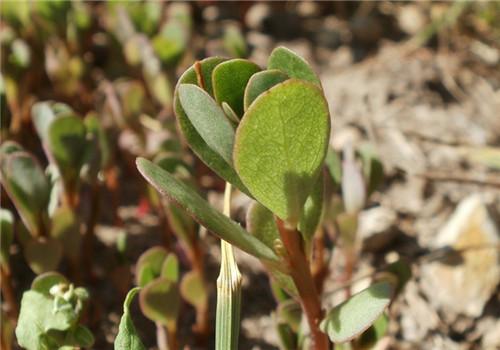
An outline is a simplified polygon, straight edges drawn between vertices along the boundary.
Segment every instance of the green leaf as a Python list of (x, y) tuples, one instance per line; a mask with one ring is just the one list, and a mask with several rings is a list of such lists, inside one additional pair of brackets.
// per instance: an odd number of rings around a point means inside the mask
[(198, 272), (193, 270), (188, 272), (183, 278), (180, 284), (180, 292), (183, 299), (197, 309), (201, 309), (206, 307), (208, 299), (207, 291), (201, 276)]
[(297, 337), (295, 333), (294, 333), (289, 325), (284, 323), (278, 323), (277, 326), (277, 331), (281, 346), (282, 349), (287, 350), (294, 350), (299, 348), (297, 342)]
[(284, 47), (277, 47), (272, 52), (268, 61), (268, 69), (278, 69), (285, 73), (291, 78), (295, 78), (319, 85), (321, 84), (319, 79), (308, 63), (301, 57), (292, 51)]
[(232, 164), (232, 154), (234, 139), (234, 129), (221, 108), (206, 92), (199, 87), (193, 84), (181, 84), (178, 88), (179, 98), (182, 106), (191, 123), (206, 143), (210, 147), (220, 155), (228, 164)]
[(272, 69), (274, 70), (267, 70), (256, 73), (251, 76), (245, 89), (244, 96), (244, 106), (245, 112), (253, 101), (259, 96), (263, 93), (268, 90), (272, 87), (288, 79), (288, 76), (280, 70)]
[(231, 56), (236, 57), (243, 57), (247, 56), (247, 47), (245, 39), (242, 33), (239, 25), (235, 23), (230, 23), (226, 25), (224, 32), (223, 42), (225, 49)]
[(50, 192), (50, 188), (48, 180), (43, 170), (37, 160), (32, 156), (25, 152), (16, 151), (7, 155), (2, 161), (1, 178), (3, 184), (25, 224), (33, 234), (37, 234), (42, 227), (46, 222), (46, 215)]
[(136, 265), (136, 283), (139, 287), (143, 287), (161, 275), (162, 271), (162, 267), (168, 253), (163, 247), (152, 247), (142, 254), (139, 258)]
[(31, 112), (31, 116), (35, 129), (43, 144), (47, 144), (48, 131), (51, 123), (57, 118), (66, 115), (70, 115), (74, 113), (72, 109), (67, 105), (63, 103), (59, 103), (51, 101), (45, 102), (38, 102), (33, 105)]
[(221, 213), (211, 207), (209, 203), (198, 195), (195, 191), (185, 184), (177, 180), (170, 174), (151, 162), (143, 158), (138, 158), (136, 161), (138, 169), (148, 182), (152, 185), (162, 194), (168, 197), (176, 202), (188, 212), (198, 222), (212, 232), (231, 244), (256, 257), (265, 260), (277, 262), (278, 259), (271, 249), (252, 236), (238, 224)]
[[(383, 281), (385, 280), (394, 284), (395, 288), (395, 294), (399, 294), (406, 284), (412, 277), (412, 271), (409, 263), (401, 259), (389, 264), (380, 274), (376, 275), (375, 280), (379, 281)], [(393, 277), (397, 277), (395, 282)]]
[(304, 204), (315, 183), (326, 153), (330, 130), (330, 121), (328, 107), (321, 90), (313, 84), (294, 79), (290, 79), (271, 88), (266, 94), (262, 95), (253, 103), (245, 114), (237, 130), (234, 151), (234, 165), (242, 181), (255, 198), (283, 220), (287, 221), (291, 226), (296, 226), (300, 218)]
[(58, 240), (51, 238), (46, 239), (44, 238), (33, 238), (27, 242), (24, 248), (24, 254), (30, 268), (37, 274), (39, 274), (50, 271), (55, 270), (59, 264), (63, 253), (61, 244)]
[(13, 239), (13, 229), (14, 219), (12, 213), (6, 209), (0, 208), (0, 265), (8, 265), (9, 259), (9, 252)]
[[(247, 230), (264, 244), (274, 251), (275, 245), (281, 242), (280, 236), (273, 213), (258, 202), (254, 202), (250, 207), (247, 213), (246, 224), (247, 222)], [(298, 296), (298, 292), (294, 283), (290, 276), (284, 273), (272, 266), (268, 266), (269, 273), (278, 286), (283, 289), (289, 294), (293, 296)]]
[(239, 116), (243, 115), (243, 103), (245, 88), (251, 76), (261, 69), (253, 62), (243, 59), (233, 59), (228, 61), (221, 63), (215, 67), (212, 75), (212, 79), (215, 98), (219, 103), (225, 102), (229, 104), (235, 113)]
[(66, 331), (71, 328), (78, 320), (78, 315), (72, 312), (54, 311), (54, 300), (46, 295), (31, 290), (24, 293), (22, 298), (19, 318), (15, 333), (20, 346), (28, 350), (49, 349), (52, 347), (45, 347), (47, 343), (52, 344), (46, 334), (50, 330)]
[(343, 213), (338, 214), (336, 218), (336, 222), (338, 227), (339, 235), (343, 243), (351, 246), (355, 244), (356, 236), (358, 225), (358, 217), (357, 213), (352, 214), (345, 212), (341, 212)]
[(188, 34), (186, 28), (184, 28), (175, 22), (169, 22), (164, 25), (160, 33), (152, 39), (152, 44), (154, 49), (162, 63), (168, 66), (174, 66), (182, 57), (186, 47)]
[(50, 295), (50, 289), (54, 286), (60, 284), (69, 284), (69, 282), (64, 276), (57, 272), (48, 272), (40, 275), (36, 277), (33, 281), (31, 285), (31, 290), (36, 291), (45, 295)]
[(164, 260), (163, 264), (161, 268), (161, 272), (160, 276), (167, 279), (172, 282), (177, 282), (179, 279), (179, 263), (177, 258), (174, 253), (169, 253)]
[(390, 302), (394, 292), (393, 286), (389, 283), (381, 282), (372, 285), (366, 289), (356, 294), (336, 307), (329, 311), (327, 315), (320, 325), (321, 330), (328, 334), (332, 342), (339, 343), (349, 341), (367, 329), (383, 312)]
[(366, 196), (369, 197), (377, 188), (382, 182), (384, 178), (383, 166), (378, 156), (372, 146), (368, 144), (364, 144), (359, 149), (359, 153), (361, 157), (362, 161), (363, 169), (363, 174), (367, 185), (365, 190), (367, 191)]
[(281, 241), (279, 231), (275, 221), (273, 213), (261, 204), (255, 201), (249, 207), (246, 218), (247, 231), (257, 238), (267, 246), (274, 250), (276, 240)]
[(295, 333), (298, 333), (300, 329), (300, 325), (302, 317), (302, 310), (299, 303), (293, 299), (289, 299), (285, 301), (278, 304), (277, 310), (278, 322), (288, 324)]
[(329, 147), (327, 154), (325, 158), (325, 163), (327, 167), (333, 183), (335, 188), (339, 188), (341, 186), (342, 176), (342, 163), (340, 158), (333, 148)]
[(50, 231), (51, 236), (59, 241), (63, 247), (64, 253), (67, 256), (73, 259), (77, 259), (81, 253), (81, 248), (82, 236), (80, 233), (80, 226), (77, 218), (73, 210), (65, 206), (58, 207), (52, 216)]
[(145, 95), (146, 93), (141, 82), (133, 80), (119, 80), (113, 83), (121, 103), (121, 114), (114, 117), (122, 117), (123, 119), (117, 121), (121, 128), (122, 127), (129, 126), (133, 128), (138, 127), (140, 114), (142, 113), (144, 109)]
[(145, 316), (154, 322), (158, 322), (170, 329), (175, 329), (175, 326), (179, 311), (180, 301), (179, 291), (176, 284), (164, 278), (160, 277), (146, 285), (140, 292), (139, 298), (141, 309)]
[(100, 163), (95, 165), (97, 167), (97, 171), (101, 169), (106, 167), (109, 163), (111, 159), (111, 153), (109, 141), (104, 128), (102, 124), (98, 117), (96, 113), (90, 113), (85, 117), (84, 122), (87, 131), (92, 137), (95, 141), (95, 145), (91, 144), (88, 146), (94, 146), (95, 148), (94, 152), (98, 153), (98, 157), (93, 157), (100, 161)]
[(229, 120), (230, 121), (236, 125), (240, 122), (240, 117), (238, 117), (231, 107), (230, 106), (230, 105), (225, 102), (222, 102), (221, 106), (226, 116)]
[(119, 329), (118, 334), (114, 342), (114, 350), (146, 350), (137, 333), (137, 331), (134, 325), (129, 311), (130, 305), (135, 295), (139, 292), (140, 288), (137, 287), (130, 290), (127, 295), (125, 300), (123, 306), (124, 311), (119, 325)]
[(310, 195), (307, 199), (304, 206), (302, 216), (299, 223), (298, 228), (301, 233), (306, 244), (306, 252), (310, 252), (312, 248), (312, 240), (316, 231), (320, 224), (323, 211), (324, 197), (324, 177), (321, 173)]
[(48, 131), (48, 146), (63, 179), (65, 191), (75, 192), (77, 188), (81, 168), (85, 159), (87, 142), (86, 139), (86, 129), (82, 120), (75, 116), (63, 116), (53, 121), (50, 125)]
[[(248, 191), (242, 183), (235, 171), (218, 153), (211, 149), (199, 134), (191, 123), (180, 102), (178, 89), (181, 84), (195, 84), (201, 87), (211, 95), (213, 96), (212, 81), (212, 73), (214, 68), (225, 59), (217, 57), (211, 57), (196, 63), (187, 70), (184, 73), (179, 79), (174, 94), (174, 109), (180, 129), (194, 153), (210, 168), (222, 178), (236, 187), (248, 195)], [(194, 66), (199, 66), (201, 74), (198, 77)]]
[(165, 65), (170, 66), (176, 65), (183, 55), (187, 47), (189, 41), (191, 25), (191, 20), (190, 7), (183, 3), (171, 3), (168, 9), (168, 16), (167, 20), (161, 29), (159, 34), (153, 38), (152, 43), (153, 47), (159, 58)]
[(90, 330), (86, 326), (79, 325), (68, 335), (67, 340), (68, 345), (74, 346), (82, 348), (91, 348), (95, 340), (93, 335)]
[(187, 247), (192, 247), (194, 239), (196, 239), (196, 231), (197, 225), (195, 221), (183, 209), (172, 203), (168, 203), (166, 207), (166, 213), (168, 221), (174, 233)]
[(163, 169), (175, 175), (180, 179), (188, 177), (193, 173), (193, 168), (185, 162), (183, 160), (168, 154), (162, 153), (155, 157), (154, 162), (160, 166)]

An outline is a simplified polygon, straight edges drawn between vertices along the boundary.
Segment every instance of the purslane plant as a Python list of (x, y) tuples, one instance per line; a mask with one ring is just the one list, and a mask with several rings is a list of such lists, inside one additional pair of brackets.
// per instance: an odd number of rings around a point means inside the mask
[(39, 276), (33, 281), (30, 290), (23, 293), (18, 323), (16, 329), (16, 336), (20, 346), (28, 350), (90, 348), (94, 341), (91, 331), (80, 323), (85, 304), (89, 297), (88, 292), (83, 288), (79, 287), (75, 288), (65, 277), (55, 272), (49, 272)]
[[(248, 60), (213, 57), (197, 62), (182, 75), (177, 84), (174, 101), (176, 116), (183, 135), (197, 156), (226, 181), (256, 201), (248, 223), (249, 231), (213, 208), (193, 190), (157, 165), (143, 158), (137, 159), (137, 166), (142, 175), (161, 193), (185, 209), (197, 221), (223, 240), (257, 258), (267, 267), (274, 282), (301, 305), (306, 322), (299, 325), (300, 346), (320, 350), (329, 348), (330, 340), (337, 343), (347, 341), (364, 331), (381, 315), (394, 293), (396, 285), (389, 279), (380, 281), (325, 313), (310, 269), (311, 242), (320, 220), (323, 204), (323, 168), (330, 137), (330, 115), (319, 79), (309, 65), (300, 57), (286, 48), (280, 47), (272, 52), (268, 62), (268, 69), (264, 70)], [(238, 330), (232, 326), (227, 332)]]

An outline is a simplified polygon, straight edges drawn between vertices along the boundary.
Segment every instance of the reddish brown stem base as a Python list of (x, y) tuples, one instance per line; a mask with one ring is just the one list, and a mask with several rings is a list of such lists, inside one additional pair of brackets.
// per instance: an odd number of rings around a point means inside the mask
[(320, 331), (319, 324), (323, 315), (319, 296), (309, 267), (309, 263), (304, 252), (302, 239), (300, 233), (295, 229), (289, 229), (283, 221), (277, 219), (277, 222), (281, 238), (288, 254), (287, 258), (291, 276), (297, 288), (301, 300), (300, 301), (308, 322), (311, 334), (311, 348), (315, 350), (329, 350), (329, 341), (326, 334)]
[(18, 308), (13, 287), (12, 285), (11, 274), (9, 270), (4, 266), (0, 266), (0, 283), (2, 295), (4, 300), (7, 307), (6, 312), (10, 319), (17, 323), (18, 312)]

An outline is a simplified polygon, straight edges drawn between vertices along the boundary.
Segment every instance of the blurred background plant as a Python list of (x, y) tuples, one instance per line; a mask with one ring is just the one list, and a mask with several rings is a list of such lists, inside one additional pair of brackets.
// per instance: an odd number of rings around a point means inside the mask
[[(85, 324), (95, 336), (94, 348), (111, 349), (126, 293), (134, 283), (156, 293), (178, 293), (177, 312), (162, 311), (160, 321), (143, 307), (149, 298), (139, 296), (143, 317), (135, 303), (127, 304), (146, 347), (162, 344), (149, 319), (174, 333), (179, 344), (206, 348), (214, 332), (215, 284), (220, 256), (218, 244), (183, 211), (157, 195), (138, 175), (134, 162), (137, 156), (148, 157), (189, 185), (215, 205), (222, 202), (224, 182), (193, 155), (179, 133), (173, 110), (173, 88), (181, 73), (199, 59), (210, 56), (249, 58), (264, 67), (273, 48), (282, 44), (291, 48), (311, 62), (320, 76), (333, 119), (331, 150), (328, 154), (322, 220), (310, 244), (313, 275), (327, 302), (336, 305), (366, 286), (367, 280), (377, 281), (394, 261), (410, 260), (414, 276), (390, 310), (390, 317), (382, 319), (361, 338), (346, 346), (368, 349), (374, 338), (399, 347), (416, 345), (439, 349), (458, 348), (464, 344), (490, 349), (498, 348), (498, 248), (498, 240), (499, 166), (500, 6), (498, 2), (239, 2), (164, 2), (10, 1), (0, 2), (1, 74), (0, 78), (1, 270), (2, 310), (1, 349), (17, 348), (15, 330), (23, 292), (32, 293), (35, 276), (56, 270), (69, 277), (64, 283), (85, 286), (91, 297), (63, 333), (71, 335), (77, 324)], [(298, 304), (280, 286), (267, 287), (267, 276), (250, 257), (235, 251), (243, 278), (243, 297), (249, 300), (242, 310), (241, 348), (296, 348), (300, 326)], [(148, 282), (138, 280), (141, 259), (154, 246), (177, 263), (177, 277), (166, 277), (162, 269), (149, 275)], [(248, 198), (236, 191), (233, 200), (234, 218), (251, 226), (252, 215), (262, 209), (252, 206), (247, 218)], [(460, 229), (450, 223), (456, 235), (442, 233), (455, 207), (468, 204), (457, 214), (465, 220)], [(480, 289), (439, 286), (444, 296), (437, 292), (436, 281), (446, 281), (456, 273), (464, 284)], [(441, 264), (451, 259), (443, 244), (463, 258), (460, 264)], [(489, 246), (478, 253), (456, 253), (471, 246)], [(468, 195), (481, 194), (472, 211)], [(239, 114), (225, 106), (226, 115)], [(449, 295), (456, 294), (461, 302), (454, 302)]]

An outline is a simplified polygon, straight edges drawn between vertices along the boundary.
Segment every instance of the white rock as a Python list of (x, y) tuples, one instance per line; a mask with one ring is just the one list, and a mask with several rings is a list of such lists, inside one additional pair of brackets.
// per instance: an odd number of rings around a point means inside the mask
[(485, 305), (500, 282), (500, 252), (497, 248), (500, 241), (499, 232), (490, 216), (482, 198), (477, 195), (472, 195), (461, 201), (449, 220), (437, 235), (434, 244), (434, 248), (451, 247), (457, 250), (465, 250), (461, 255), (462, 261), (455, 265), (451, 264), (446, 264), (442, 261), (436, 261), (422, 265), (422, 287), (434, 306), (455, 315), (461, 314), (472, 317), (477, 317), (481, 315)]

